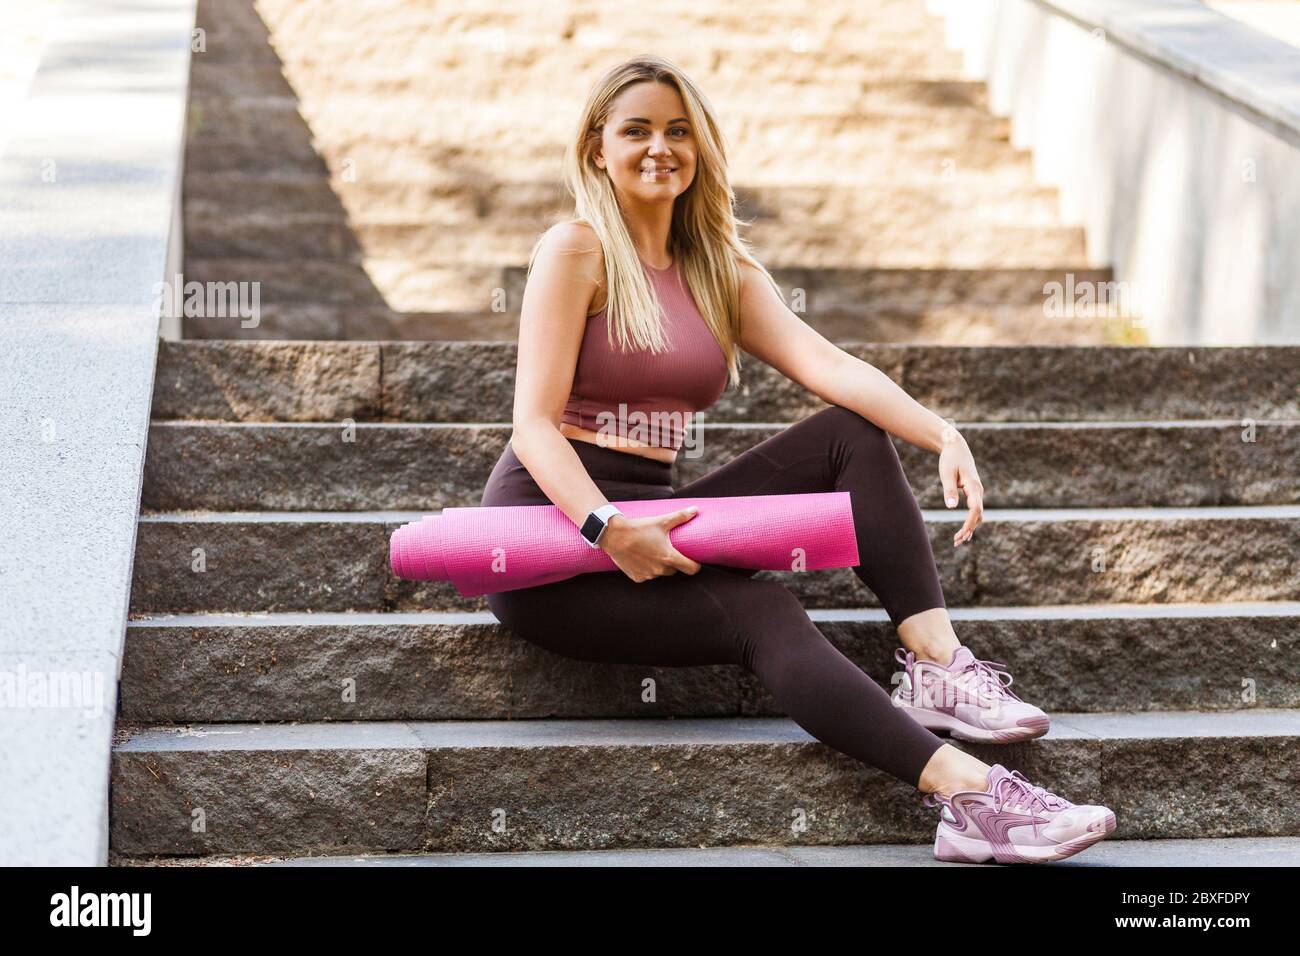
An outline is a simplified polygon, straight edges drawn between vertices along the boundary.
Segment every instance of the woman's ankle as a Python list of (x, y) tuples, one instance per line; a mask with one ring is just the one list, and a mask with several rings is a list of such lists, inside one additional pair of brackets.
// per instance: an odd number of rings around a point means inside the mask
[(934, 755), (924, 771), (918, 784), (918, 789), (948, 799), (955, 793), (972, 790), (982, 792), (987, 789), (990, 766), (949, 744), (944, 744)]
[(979, 779), (971, 779), (945, 782), (933, 793), (946, 799), (950, 799), (956, 793), (968, 791), (983, 792), (987, 790), (988, 786), (987, 776)]
[(934, 662), (946, 667), (951, 664), (959, 644), (947, 645), (936, 643), (932, 645), (922, 647), (913, 651), (916, 660)]

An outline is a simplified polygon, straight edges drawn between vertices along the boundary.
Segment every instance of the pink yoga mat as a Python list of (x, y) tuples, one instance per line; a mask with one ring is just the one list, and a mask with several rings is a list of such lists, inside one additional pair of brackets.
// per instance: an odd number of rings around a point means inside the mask
[[(402, 525), (390, 537), (390, 563), (395, 575), (408, 580), (448, 580), (466, 597), (543, 585), (588, 572), (621, 571), (604, 549), (589, 547), (575, 524), (555, 505), (446, 508), (440, 514)], [(859, 560), (849, 492), (612, 501), (628, 517), (655, 516), (696, 505), (699, 513), (668, 533), (675, 548), (696, 562), (759, 570), (813, 570), (857, 566)]]

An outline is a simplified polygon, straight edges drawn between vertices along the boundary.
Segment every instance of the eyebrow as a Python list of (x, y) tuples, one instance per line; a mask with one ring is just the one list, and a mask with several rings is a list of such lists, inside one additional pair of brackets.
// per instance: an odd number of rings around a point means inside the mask
[[(622, 124), (634, 123), (651, 124), (652, 122), (650, 119), (641, 117), (635, 117), (622, 120)], [(669, 124), (681, 122), (689, 122), (688, 118), (684, 117), (678, 117), (668, 121)]]

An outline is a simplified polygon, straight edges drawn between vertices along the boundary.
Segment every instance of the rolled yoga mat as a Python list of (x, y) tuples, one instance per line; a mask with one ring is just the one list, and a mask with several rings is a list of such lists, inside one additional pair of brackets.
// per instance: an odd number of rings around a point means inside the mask
[[(554, 504), (450, 508), (399, 527), (390, 537), (390, 565), (397, 576), (410, 580), (448, 580), (466, 597), (543, 585), (585, 573), (621, 570), (603, 549), (590, 547), (572, 521)], [(677, 551), (699, 563), (759, 570), (812, 570), (857, 566), (859, 558), (849, 492), (612, 501), (628, 517), (656, 516), (694, 506), (700, 511), (668, 533)]]

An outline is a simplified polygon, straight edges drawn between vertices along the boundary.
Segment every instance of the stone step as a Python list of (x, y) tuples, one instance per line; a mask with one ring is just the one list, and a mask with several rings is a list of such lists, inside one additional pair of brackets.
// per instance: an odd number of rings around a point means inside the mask
[[(298, 35), (274, 32), (275, 52), (291, 77), (297, 68), (314, 74), (328, 68), (362, 71), (385, 58), (413, 69), (436, 70), (452, 80), (473, 70), (469, 63), (491, 58), (495, 69), (520, 72), (523, 89), (545, 88), (575, 95), (615, 64), (650, 50), (671, 50), (671, 59), (709, 93), (713, 76), (743, 77), (763, 58), (793, 65), (803, 58), (827, 61), (821, 76), (841, 78), (848, 63), (860, 64), (856, 77), (907, 77), (917, 79), (964, 79), (960, 53), (945, 47), (942, 25), (935, 20), (896, 24), (885, 19), (815, 34), (807, 20), (797, 20), (789, 32), (756, 25), (747, 11), (744, 24), (712, 23), (701, 27), (682, 17), (675, 22), (655, 11), (649, 20), (634, 24), (630, 21), (608, 31), (579, 22), (573, 34), (548, 36), (532, 31), (495, 30), (495, 24), (479, 30), (447, 30), (427, 24), (406, 30), (382, 20), (360, 31), (316, 30)], [(770, 63), (754, 72), (761, 76), (775, 75)], [(776, 74), (789, 81), (789, 73)]]
[[(1010, 204), (985, 216), (954, 211), (926, 215), (923, 209), (884, 211), (857, 221), (851, 230), (826, 222), (788, 220), (754, 223), (746, 235), (763, 260), (795, 261), (831, 268), (879, 266), (922, 268), (940, 263), (954, 268), (1011, 267), (1084, 260), (1084, 236), (1079, 228), (1048, 224), (1046, 212), (1025, 222), (1005, 221), (1016, 210)], [(186, 253), (200, 259), (242, 258), (301, 259), (398, 260), (410, 271), (524, 261), (548, 225), (546, 219), (470, 219), (459, 222), (352, 222), (333, 214), (218, 214), (195, 211), (186, 212)]]
[[(186, 159), (186, 174), (238, 173), (276, 175), (333, 175), (340, 180), (405, 181), (415, 183), (561, 181), (561, 149), (551, 142), (519, 141), (505, 151), (492, 145), (399, 142), (381, 143), (344, 136), (337, 142), (313, 142), (305, 122), (300, 133), (273, 149), (264, 149), (251, 128), (241, 139), (199, 146), (192, 135)], [(976, 140), (955, 149), (899, 144), (898, 150), (832, 156), (835, 144), (785, 143), (778, 152), (742, 151), (730, 156), (732, 186), (771, 187), (835, 185), (847, 187), (873, 182), (966, 184), (966, 177), (984, 174), (1003, 176), (1022, 185), (1033, 183), (1031, 156), (1005, 142)]]
[[(111, 761), (110, 843), (121, 856), (239, 853), (318, 853), (569, 850), (766, 844), (931, 843), (937, 818), (914, 789), (825, 745), (786, 718), (664, 720), (233, 723), (121, 729)], [(1013, 766), (1032, 781), (1078, 803), (1103, 803), (1117, 814), (1116, 840), (1300, 836), (1293, 796), (1300, 780), (1300, 710), (1247, 708), (1223, 713), (1054, 714), (1052, 730), (1044, 738), (1014, 746), (962, 745), (983, 760)]]
[[(410, 181), (375, 179), (350, 181), (318, 175), (188, 171), (184, 182), (186, 214), (201, 224), (220, 215), (235, 217), (312, 216), (356, 222), (416, 222), (432, 220), (457, 224), (495, 217), (531, 217), (542, 221), (572, 206), (559, 183), (499, 178), (477, 183), (449, 180)], [(923, 170), (923, 176), (902, 182), (845, 184), (832, 181), (821, 185), (734, 185), (738, 217), (769, 222), (821, 222), (874, 214), (884, 204), (904, 209), (923, 208), (935, 214), (966, 214), (992, 222), (1014, 222), (1051, 216), (1050, 224), (1056, 225), (1056, 190), (1033, 184), (1020, 166), (984, 170), (954, 170), (951, 180), (942, 179), (934, 170)]]
[[(1296, 600), (1300, 595), (1294, 570), (1295, 555), (1300, 552), (1300, 505), (1239, 507), (984, 510), (983, 522), (970, 543), (954, 548), (951, 539), (965, 519), (965, 509), (922, 510), (948, 604), (955, 606), (1035, 605), (1122, 602), (1144, 603)], [(394, 529), (429, 512), (208, 512), (144, 514), (138, 520), (130, 612), (135, 616), (199, 612), (486, 610), (484, 597), (463, 598), (448, 582), (415, 582), (398, 579), (388, 566), (389, 539)], [(759, 571), (756, 578), (786, 583), (807, 609), (879, 604), (850, 568), (811, 572)]]
[[(473, 37), (497, 27), (509, 34), (549, 34), (577, 39), (584, 35), (574, 30), (626, 30), (658, 27), (667, 31), (688, 24), (696, 33), (711, 28), (729, 36), (755, 27), (759, 13), (773, 32), (786, 33), (801, 29), (809, 32), (883, 28), (938, 23), (926, 14), (924, 5), (910, 0), (854, 0), (852, 4), (834, 3), (818, 8), (791, 7), (787, 1), (763, 0), (741, 7), (670, 0), (654, 4), (653, 10), (602, 3), (597, 0), (575, 0), (564, 5), (527, 5), (505, 6), (485, 0), (470, 0), (451, 9), (438, 4), (388, 5), (379, 23), (397, 33), (410, 33), (424, 28), (443, 34), (465, 28)], [(316, 0), (308, 11), (292, 0), (258, 0), (257, 11), (267, 23), (290, 34), (316, 22), (318, 17), (328, 17), (329, 34), (343, 40), (359, 29), (377, 25), (374, 10), (349, 4), (346, 0)]]
[[(481, 181), (486, 178), (559, 180), (564, 137), (522, 137), (507, 146), (494, 142), (493, 129), (461, 142), (433, 136), (421, 142), (397, 132), (386, 141), (342, 130), (332, 138), (314, 130), (291, 108), (260, 116), (225, 100), (212, 105), (215, 115), (192, 108), (187, 167), (202, 172), (234, 170), (319, 173), (327, 168), (356, 178), (442, 180), (454, 176)], [(757, 141), (738, 144), (729, 151), (731, 182), (749, 185), (782, 185), (884, 181), (902, 167), (911, 167), (905, 178), (917, 178), (928, 170), (939, 182), (966, 169), (984, 169), (1019, 162), (1017, 152), (1004, 138), (988, 132), (965, 141), (945, 127), (925, 127), (915, 120), (900, 118), (880, 127), (868, 122), (853, 144), (836, 138), (818, 141), (800, 135), (772, 145)], [(261, 122), (273, 135), (264, 137)]]
[[(1135, 318), (1080, 316), (1056, 321), (1044, 328), (1041, 307), (1004, 307), (940, 306), (932, 308), (892, 309), (868, 316), (828, 313), (805, 317), (808, 324), (829, 340), (840, 342), (862, 341), (964, 346), (997, 345), (1081, 345), (1148, 344), (1146, 329)], [(339, 305), (289, 304), (262, 312), (266, 320), (252, 330), (233, 326), (225, 319), (190, 319), (185, 326), (187, 337), (207, 339), (242, 338), (268, 340), (333, 339), (450, 342), (468, 341), (511, 342), (518, 337), (518, 318), (503, 318), (502, 313), (450, 312), (401, 312), (381, 307), (349, 309)]]
[[(290, 132), (306, 121), (318, 139), (337, 142), (340, 133), (357, 140), (378, 143), (435, 141), (444, 144), (481, 144), (484, 136), (528, 137), (562, 146), (573, 133), (572, 126), (583, 103), (576, 101), (566, 110), (551, 95), (525, 94), (505, 100), (475, 101), (459, 96), (334, 94), (309, 104), (293, 96), (214, 97), (196, 93), (190, 97), (191, 111), (201, 121), (196, 131), (217, 142), (240, 137), (254, 123), (260, 132), (274, 134), (282, 127)], [(936, 110), (850, 109), (845, 102), (823, 110), (805, 110), (770, 100), (754, 101), (751, 95), (747, 106), (718, 114), (731, 153), (778, 143), (832, 144), (836, 154), (871, 142), (888, 141), (914, 147), (949, 148), (972, 141), (1009, 142), (1010, 120), (970, 106)]]
[[(483, 488), (513, 429), (509, 421), (488, 424), (340, 423), (234, 423), (179, 420), (151, 424), (141, 504), (146, 511), (300, 511), (431, 510), (478, 505)], [(1246, 429), (1239, 420), (1025, 423), (957, 422), (974, 453), (985, 489), (985, 508), (1117, 507), (1300, 504), (1300, 484), (1294, 479), (1300, 458), (1300, 421), (1262, 421)], [(717, 423), (707, 410), (693, 423), (673, 469), (673, 486), (682, 486), (714, 470), (788, 427), (788, 423)], [(943, 508), (935, 454), (895, 437), (891, 438), (918, 502), (925, 508)]]
[[(830, 312), (801, 316), (822, 335), (834, 342), (920, 343), (962, 346), (997, 345), (1104, 346), (1127, 342), (1147, 344), (1146, 330), (1133, 317), (1113, 316), (1055, 318), (1045, 326), (1042, 306), (927, 305), (874, 301), (863, 305), (879, 310), (868, 315)], [(262, 305), (257, 324), (246, 327), (242, 319), (219, 315), (185, 317), (183, 327), (185, 339), (285, 341), (296, 340), (409, 341), (458, 343), (517, 341), (520, 317), (515, 313), (463, 311), (431, 312), (400, 312), (385, 305), (289, 302), (281, 305)], [(922, 285), (930, 278), (923, 273)]]
[[(343, 76), (337, 71), (302, 73), (310, 89), (298, 90), (280, 67), (252, 64), (235, 71), (230, 65), (196, 60), (191, 79), (191, 102), (202, 104), (226, 103), (246, 108), (298, 111), (313, 122), (325, 116), (354, 117), (381, 133), (398, 128), (440, 129), (431, 119), (479, 114), (502, 123), (517, 117), (538, 118), (541, 113), (576, 116), (584, 104), (580, 89), (559, 90), (515, 84), (512, 74), (475, 72), (449, 76), (398, 64)], [(782, 77), (762, 85), (763, 99), (755, 99), (756, 85), (752, 77), (725, 76), (710, 82), (708, 96), (720, 118), (751, 124), (768, 121), (775, 115), (823, 122), (854, 118), (900, 119), (957, 122), (1007, 130), (1007, 120), (988, 111), (987, 87), (980, 81), (964, 79), (926, 80), (903, 76), (877, 80), (860, 77), (841, 83), (818, 81), (791, 82)], [(413, 119), (425, 125), (410, 128)]]
[[(526, 265), (474, 264), (444, 265), (400, 259), (368, 259), (364, 263), (316, 259), (274, 260), (251, 258), (225, 259), (186, 258), (184, 279), (204, 283), (257, 282), (262, 307), (307, 303), (382, 307), (403, 312), (480, 312), (499, 308), (498, 315), (517, 315), (524, 295), (527, 255), (514, 260)], [(949, 306), (1037, 307), (1041, 313), (1053, 288), (1080, 290), (1087, 284), (1100, 293), (1100, 283), (1112, 282), (1110, 270), (1089, 270), (1078, 258), (1049, 265), (929, 266), (923, 265), (852, 267), (789, 265), (763, 256), (761, 260), (781, 288), (787, 303), (794, 302), (794, 290), (801, 290), (800, 315), (883, 317), (914, 315)], [(208, 319), (229, 326), (231, 335), (238, 335), (237, 324), (212, 314)], [(1079, 301), (1077, 293), (1060, 300), (1070, 306)], [(1115, 285), (1111, 298), (1127, 288)], [(1044, 325), (1062, 321), (1053, 316)]]
[[(108, 866), (189, 866), (436, 867), (466, 866), (483, 867), (725, 867), (830, 866), (869, 867), (960, 867), (934, 859), (933, 846), (917, 844), (853, 844), (836, 846), (744, 846), (649, 849), (408, 854), (384, 853), (290, 857), (252, 854), (185, 857), (130, 857), (109, 853)], [(1093, 846), (1084, 855), (1047, 865), (1067, 867), (1294, 867), (1300, 864), (1300, 837), (1193, 839), (1117, 840), (1111, 837)]]
[[(137, 723), (252, 721), (534, 719), (780, 716), (784, 713), (754, 676), (740, 666), (665, 668), (588, 662), (557, 656), (516, 637), (490, 613), (319, 613), (177, 615), (129, 622), (119, 690), (119, 717)], [(1300, 708), (1300, 686), (1294, 666), (1300, 646), (1300, 601), (1248, 604), (1155, 604), (954, 608), (949, 612), (960, 639), (982, 659), (1008, 664), (1016, 694), (1050, 713), (1137, 710), (1237, 711), (1244, 707)], [(829, 609), (809, 613), (827, 639), (889, 692), (893, 688), (897, 637), (882, 609)], [(655, 701), (643, 699), (647, 677), (655, 682)]]
[[(477, 228), (498, 219), (509, 230), (529, 233), (533, 241), (571, 205), (557, 184), (493, 181), (478, 186), (384, 181), (332, 182), (320, 176), (263, 177), (236, 173), (194, 173), (186, 179), (186, 240), (194, 244), (196, 229), (227, 242), (243, 231), (266, 228), (287, 217), (302, 227), (365, 226)], [(754, 221), (768, 231), (843, 229), (866, 240), (868, 234), (905, 218), (913, 230), (943, 231), (944, 222), (929, 225), (931, 220), (960, 217), (981, 224), (1059, 227), (1056, 190), (1025, 183), (1008, 190), (1004, 184), (992, 183), (981, 195), (969, 183), (946, 183), (935, 179), (923, 185), (865, 184), (858, 187), (820, 186), (736, 188), (739, 218)], [(274, 249), (262, 254), (282, 256)]]
[[(188, 154), (250, 145), (291, 162), (312, 147), (312, 138), (338, 155), (340, 145), (368, 145), (386, 150), (399, 146), (438, 144), (440, 150), (507, 150), (518, 174), (529, 150), (547, 150), (553, 161), (572, 133), (573, 115), (554, 109), (534, 113), (503, 106), (482, 106), (472, 111), (455, 105), (444, 107), (421, 96), (412, 104), (390, 109), (381, 98), (365, 97), (343, 105), (330, 100), (313, 107), (292, 98), (237, 98), (191, 96), (189, 107)], [(821, 166), (851, 163), (870, 150), (945, 151), (958, 162), (972, 144), (995, 144), (1009, 151), (1009, 119), (965, 110), (938, 121), (922, 113), (771, 115), (770, 110), (761, 117), (742, 114), (719, 118), (727, 139), (729, 155), (739, 159), (743, 154), (776, 155), (787, 165), (804, 155), (821, 157)], [(548, 179), (529, 167), (534, 178)], [(514, 143), (528, 144), (521, 153)]]
[[(190, 81), (192, 94), (202, 97), (250, 98), (263, 97), (373, 97), (376, 102), (392, 97), (418, 96), (444, 103), (460, 103), (467, 111), (506, 101), (521, 108), (535, 105), (548, 110), (564, 109), (566, 102), (574, 115), (582, 108), (581, 89), (575, 86), (565, 89), (548, 77), (535, 77), (536, 83), (528, 83), (529, 66), (522, 63), (508, 72), (468, 68), (465, 58), (447, 64), (448, 70), (412, 69), (409, 64), (386, 58), (364, 64), (362, 70), (324, 70), (307, 49), (300, 49), (291, 63), (249, 62), (233, 68), (230, 62), (197, 56), (192, 59)], [(776, 109), (804, 112), (884, 113), (942, 115), (949, 112), (975, 109), (987, 111), (989, 97), (984, 82), (970, 79), (921, 79), (844, 71), (831, 75), (806, 74), (797, 79), (775, 74), (762, 82), (764, 114)], [(755, 97), (756, 77), (729, 70), (709, 72), (707, 94), (716, 111), (724, 116), (759, 111)], [(286, 69), (303, 88), (298, 91), (285, 75)]]
[[(544, 31), (494, 32), (493, 27), (469, 31), (434, 28), (403, 30), (371, 17), (365, 29), (344, 31), (311, 25), (297, 32), (271, 32), (260, 22), (241, 26), (211, 17), (198, 23), (208, 31), (204, 62), (225, 65), (253, 63), (281, 66), (296, 91), (313, 89), (301, 80), (330, 70), (390, 76), (394, 67), (446, 77), (454, 85), (458, 77), (485, 72), (482, 64), (490, 57), (493, 72), (519, 77), (519, 89), (547, 89), (566, 96), (579, 95), (613, 64), (655, 48), (671, 48), (671, 59), (711, 97), (712, 83), (740, 83), (747, 77), (757, 86), (772, 80), (844, 85), (851, 90), (862, 81), (907, 79), (937, 81), (966, 79), (959, 54), (946, 48), (939, 21), (905, 23), (891, 30), (887, 18), (820, 37), (805, 33), (809, 49), (797, 49), (803, 39), (792, 30), (810, 26), (804, 19), (790, 31), (708, 28), (680, 24), (670, 29), (694, 31), (685, 42), (681, 33), (657, 41), (652, 37), (661, 31), (549, 35)], [(667, 21), (655, 13), (661, 29)]]
[[(955, 421), (1026, 422), (1232, 419), (1240, 422), (1300, 419), (1300, 346), (1083, 347), (1004, 346), (958, 347), (845, 343), (844, 350), (884, 372), (918, 402)], [(511, 420), (517, 357), (515, 344), (466, 342), (266, 342), (161, 340), (151, 409), (154, 420), (189, 419), (260, 422), (382, 421), (464, 423)], [(795, 422), (825, 405), (819, 398), (763, 363), (744, 356), (740, 389), (730, 388), (706, 412), (706, 422)], [(884, 281), (869, 296), (889, 294)]]

